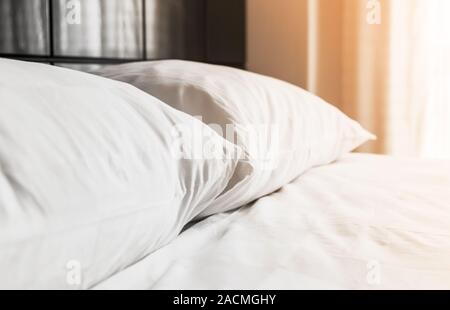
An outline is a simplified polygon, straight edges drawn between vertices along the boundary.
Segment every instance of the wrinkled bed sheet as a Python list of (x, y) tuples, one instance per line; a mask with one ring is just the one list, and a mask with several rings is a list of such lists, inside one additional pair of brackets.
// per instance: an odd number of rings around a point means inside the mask
[(406, 159), (372, 155), (350, 154), (333, 164), (313, 169), (276, 192), (234, 212), (210, 217), (184, 231), (175, 241), (95, 287), (99, 289), (450, 289), (450, 161)]

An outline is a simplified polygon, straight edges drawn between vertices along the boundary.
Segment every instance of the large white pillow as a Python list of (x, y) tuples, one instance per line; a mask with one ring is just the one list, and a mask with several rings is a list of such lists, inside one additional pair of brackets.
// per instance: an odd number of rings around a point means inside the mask
[(129, 83), (153, 95), (177, 109), (195, 116), (201, 116), (203, 121), (224, 134), (227, 125), (235, 126), (234, 135), (228, 132), (225, 137), (243, 148), (255, 169), (251, 175), (243, 181), (235, 180), (232, 184), (238, 184), (234, 189), (223, 196), (224, 200), (202, 214), (205, 215), (230, 209), (270, 193), (296, 178), (308, 169), (312, 167), (329, 163), (374, 137), (357, 123), (323, 100), (300, 88), (279, 80), (237, 69), (221, 66), (175, 60), (144, 62), (107, 67), (96, 73), (103, 76)]
[(203, 211), (223, 192), (234, 172), (241, 150), (219, 136), (207, 126), (190, 116), (174, 109), (130, 85), (84, 73), (45, 65), (0, 59), (0, 289), (59, 288), (88, 288), (166, 244), (176, 236), (186, 223)]

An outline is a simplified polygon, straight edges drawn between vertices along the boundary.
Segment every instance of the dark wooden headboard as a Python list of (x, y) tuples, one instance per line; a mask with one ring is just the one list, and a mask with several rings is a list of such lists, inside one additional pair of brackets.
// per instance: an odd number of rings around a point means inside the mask
[(5, 57), (46, 63), (70, 67), (81, 70), (104, 64), (108, 64), (161, 59), (181, 59), (213, 63), (245, 68), (246, 57), (245, 46), (245, 0), (0, 0), (0, 57)]

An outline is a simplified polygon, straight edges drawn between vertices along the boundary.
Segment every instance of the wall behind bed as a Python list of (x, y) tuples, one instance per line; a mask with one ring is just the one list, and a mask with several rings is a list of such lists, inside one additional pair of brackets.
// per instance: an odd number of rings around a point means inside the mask
[(93, 67), (104, 64), (155, 59), (181, 59), (221, 64), (245, 68), (246, 61), (245, 26), (245, 0), (64, 0), (0, 0), (0, 57), (5, 57), (49, 63), (81, 69)]

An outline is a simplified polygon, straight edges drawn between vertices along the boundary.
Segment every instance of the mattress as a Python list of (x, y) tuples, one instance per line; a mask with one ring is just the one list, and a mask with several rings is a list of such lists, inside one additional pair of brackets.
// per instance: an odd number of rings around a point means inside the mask
[(335, 163), (313, 169), (278, 191), (234, 212), (212, 216), (188, 228), (170, 244), (94, 287), (96, 289), (450, 289), (450, 162), (399, 158), (372, 155), (350, 154)]

